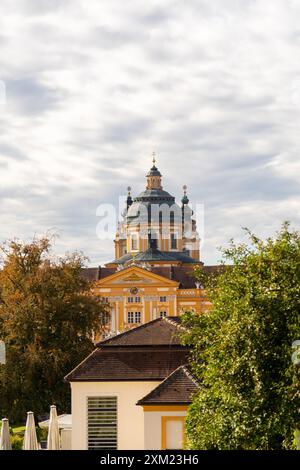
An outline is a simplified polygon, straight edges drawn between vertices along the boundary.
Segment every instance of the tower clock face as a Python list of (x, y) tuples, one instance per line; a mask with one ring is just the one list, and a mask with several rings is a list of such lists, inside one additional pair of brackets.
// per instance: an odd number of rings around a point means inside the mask
[(136, 294), (138, 293), (139, 289), (136, 287), (134, 287), (130, 289), (130, 293), (135, 295)]

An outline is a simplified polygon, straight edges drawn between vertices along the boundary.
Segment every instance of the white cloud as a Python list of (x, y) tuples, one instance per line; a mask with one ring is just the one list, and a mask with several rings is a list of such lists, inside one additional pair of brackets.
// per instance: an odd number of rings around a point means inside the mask
[(282, 154), (276, 155), (272, 161), (267, 166), (272, 170), (278, 175), (289, 180), (295, 180), (300, 185), (300, 163), (299, 154), (295, 154), (283, 152)]
[(96, 209), (99, 203), (115, 201), (130, 183), (135, 193), (142, 189), (152, 150), (156, 150), (166, 189), (179, 197), (182, 184), (188, 183), (190, 198), (206, 206), (204, 258), (205, 262), (214, 262), (219, 258), (215, 246), (224, 245), (230, 237), (240, 237), (240, 227), (246, 225), (264, 235), (266, 219), (271, 233), (288, 217), (299, 228), (299, 169), (300, 66), (298, 60), (300, 7), (297, 1), (277, 0), (214, 0), (168, 1), (74, 0), (2, 0), (0, 7), (0, 78), (6, 85), (7, 103), (0, 106), (0, 175), (1, 239), (16, 236), (25, 238), (55, 226), (63, 232), (55, 247), (59, 251), (78, 248), (90, 255), (94, 264), (113, 257), (113, 246), (96, 239)]

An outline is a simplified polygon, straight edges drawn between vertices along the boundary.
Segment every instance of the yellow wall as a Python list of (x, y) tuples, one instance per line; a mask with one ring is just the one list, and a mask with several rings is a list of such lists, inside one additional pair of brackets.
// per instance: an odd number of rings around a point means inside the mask
[[(133, 295), (129, 293), (125, 293), (116, 289), (112, 289), (110, 293), (100, 293), (103, 297), (108, 298), (112, 320), (111, 321), (112, 330), (117, 330), (121, 331), (125, 328), (131, 327), (133, 324), (128, 324), (127, 320), (129, 311), (137, 312), (141, 312), (141, 324), (160, 317), (160, 313), (165, 311), (167, 316), (178, 316), (188, 310), (192, 310), (198, 313), (205, 311), (211, 303), (205, 301), (205, 299), (201, 297), (201, 293), (197, 289), (191, 290), (187, 290), (188, 294), (182, 294), (179, 290), (173, 291), (169, 289), (163, 292), (152, 289), (150, 291), (145, 288), (146, 292), (140, 292), (136, 295), (142, 298), (140, 303), (128, 303), (127, 298)], [(159, 300), (161, 296), (167, 296), (167, 302), (162, 302)], [(113, 297), (122, 297), (122, 300), (114, 301)], [(153, 300), (146, 300), (149, 296)]]
[[(199, 238), (188, 239), (182, 236), (182, 225), (175, 222), (174, 226), (164, 223), (160, 225), (152, 222), (150, 229), (157, 233), (157, 246), (159, 250), (170, 252), (170, 254), (174, 251), (182, 251), (186, 248), (191, 250), (190, 255), (196, 260), (200, 260)], [(146, 251), (148, 247), (148, 221), (147, 223), (128, 226), (124, 225), (122, 229), (125, 238), (121, 239), (117, 235), (115, 242), (115, 258), (119, 258), (122, 251), (120, 247), (126, 247), (127, 252), (133, 254)], [(175, 233), (177, 236), (177, 248), (172, 250), (170, 241), (171, 237), (171, 233)], [(132, 248), (131, 239), (133, 235), (137, 237), (137, 247), (134, 251)]]
[[(129, 292), (124, 292), (122, 288), (116, 288), (112, 287), (109, 292), (101, 292), (101, 288), (96, 292), (101, 296), (108, 298), (110, 305), (111, 315), (114, 317), (112, 321), (112, 329), (121, 330), (129, 326), (127, 322), (127, 311), (140, 311), (142, 315), (142, 323), (147, 322), (159, 317), (161, 311), (166, 311), (168, 316), (176, 316), (181, 315), (184, 311), (192, 309), (196, 312), (200, 313), (206, 309), (208, 305), (201, 290), (197, 289), (181, 289), (165, 288), (164, 292), (156, 288), (147, 288), (147, 286), (140, 286), (140, 290), (136, 296), (141, 297), (141, 302), (137, 303), (128, 303), (128, 297), (136, 297)], [(159, 298), (166, 295), (167, 302), (161, 302)], [(123, 299), (122, 300), (114, 301), (115, 296)], [(148, 299), (150, 296), (151, 300)]]
[(183, 419), (186, 417), (187, 411), (178, 411), (174, 410), (172, 411), (149, 411), (144, 413), (145, 438), (145, 450), (161, 450), (163, 441), (163, 418), (179, 417)]
[[(127, 322), (129, 311), (136, 312), (141, 312), (141, 323), (147, 322), (159, 317), (161, 312), (165, 311), (167, 316), (176, 316), (180, 315), (187, 310), (193, 310), (198, 313), (200, 313), (208, 309), (210, 305), (205, 296), (205, 291), (201, 289), (179, 289), (179, 283), (154, 274), (150, 271), (136, 267), (129, 267), (97, 282), (94, 286), (93, 293), (107, 299), (110, 305), (111, 317), (111, 329), (114, 331), (121, 331), (135, 325)], [(140, 302), (128, 303), (128, 297), (140, 297)], [(132, 288), (137, 288), (139, 292), (135, 293), (130, 292)], [(166, 301), (161, 301), (160, 297), (166, 297)]]

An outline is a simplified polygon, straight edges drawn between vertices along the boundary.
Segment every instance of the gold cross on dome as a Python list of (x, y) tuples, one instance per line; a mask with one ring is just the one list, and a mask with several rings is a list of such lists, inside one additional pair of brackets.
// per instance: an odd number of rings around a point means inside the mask
[(153, 159), (152, 160), (154, 166), (156, 162), (156, 156), (155, 152), (152, 152), (152, 155)]

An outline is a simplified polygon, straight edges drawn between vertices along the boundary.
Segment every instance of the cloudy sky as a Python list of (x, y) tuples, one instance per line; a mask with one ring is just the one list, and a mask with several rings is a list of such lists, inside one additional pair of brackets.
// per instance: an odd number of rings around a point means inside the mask
[(147, 0), (0, 0), (0, 239), (19, 237), (27, 240), (50, 229), (61, 234), (54, 247), (57, 253), (79, 249), (88, 255), (93, 265), (113, 259), (113, 242), (98, 240), (96, 210), (100, 203), (116, 203), (130, 184), (135, 195), (144, 188), (146, 171), (150, 168), (152, 150), (156, 151), (165, 189), (177, 197), (181, 196), (183, 184), (187, 184), (189, 198), (196, 203), (203, 203), (205, 208), (202, 257), (207, 264), (216, 263), (220, 257), (216, 247), (226, 244), (231, 237), (241, 240), (241, 227), (247, 226), (263, 237), (274, 234), (283, 220), (289, 219), (295, 228), (300, 228), (300, 56), (300, 2), (296, 0)]

